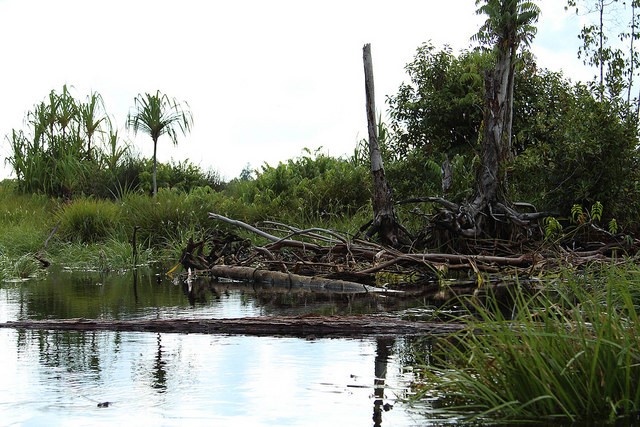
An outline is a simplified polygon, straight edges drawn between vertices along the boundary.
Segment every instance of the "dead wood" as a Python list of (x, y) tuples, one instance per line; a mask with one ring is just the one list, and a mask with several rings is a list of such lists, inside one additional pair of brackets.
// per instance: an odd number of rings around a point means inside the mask
[(257, 317), (230, 319), (163, 319), (141, 320), (111, 320), (59, 319), (12, 321), (0, 324), (0, 328), (6, 328), (40, 330), (107, 331), (159, 332), (166, 333), (194, 333), (232, 335), (309, 337), (354, 337), (377, 336), (420, 336), (452, 333), (465, 327), (461, 324), (432, 322), (412, 321), (383, 316), (315, 316), (277, 317)]
[(339, 293), (385, 292), (388, 292), (385, 289), (369, 286), (359, 283), (336, 279), (332, 279), (324, 277), (311, 276), (304, 276), (296, 274), (265, 270), (250, 267), (219, 265), (215, 265), (208, 270), (213, 276), (243, 281), (253, 282), (272, 285), (326, 290)]
[[(271, 232), (210, 212), (210, 218), (228, 223), (268, 240), (263, 246), (254, 246), (250, 241), (233, 235), (213, 238), (209, 241), (189, 242), (181, 260), (184, 269), (209, 271), (212, 276), (258, 283), (271, 283), (289, 287), (296, 286), (347, 292), (373, 292), (380, 286), (405, 290), (421, 286), (427, 288), (429, 299), (440, 300), (447, 296), (475, 292), (479, 283), (486, 287), (494, 287), (494, 282), (481, 276), (490, 273), (499, 273), (524, 278), (546, 269), (567, 266), (577, 267), (593, 262), (601, 262), (619, 254), (632, 254), (634, 250), (615, 242), (573, 250), (542, 242), (536, 244), (516, 246), (510, 240), (476, 240), (468, 247), (472, 254), (406, 251), (373, 242), (345, 236), (335, 231), (318, 228), (301, 229), (274, 222), (266, 223)], [(471, 279), (476, 282), (476, 286), (440, 290), (438, 283), (445, 276)], [(453, 207), (439, 198), (427, 198), (432, 202)]]

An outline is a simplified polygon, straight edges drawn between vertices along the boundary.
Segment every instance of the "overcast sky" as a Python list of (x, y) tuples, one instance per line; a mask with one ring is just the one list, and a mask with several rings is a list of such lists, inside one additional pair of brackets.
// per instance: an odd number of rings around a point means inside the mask
[[(394, 94), (405, 77), (404, 66), (411, 61), (419, 44), (430, 40), (438, 47), (448, 44), (457, 52), (470, 46), (470, 40), (485, 18), (475, 15), (475, 0), (347, 0), (325, 0), (321, 2), (278, 0), (203, 1), (199, 0), (0, 0), (0, 137), (0, 158), (10, 155), (5, 137), (13, 128), (22, 129), (25, 115), (53, 89), (60, 92), (64, 83), (71, 87), (72, 94), (83, 101), (90, 91), (100, 92), (115, 123), (122, 128), (137, 93), (160, 91), (190, 105), (195, 120), (192, 133), (179, 137), (179, 147), (172, 147), (169, 140), (159, 139), (158, 161), (189, 159), (204, 168), (218, 171), (225, 179), (235, 178), (248, 163), (254, 170), (266, 162), (272, 165), (300, 156), (304, 148), (317, 149), (334, 156), (351, 155), (358, 141), (366, 136), (362, 50), (364, 43), (372, 44), (377, 110), (386, 113), (385, 96)], [(564, 11), (564, 0), (538, 0), (542, 13), (533, 47), (539, 65), (578, 80), (590, 75), (576, 58), (580, 23), (573, 13)], [(135, 138), (122, 129), (119, 134), (131, 141), (139, 153), (151, 157), (153, 144), (147, 136)], [(0, 178), (9, 176), (10, 169), (0, 164)]]

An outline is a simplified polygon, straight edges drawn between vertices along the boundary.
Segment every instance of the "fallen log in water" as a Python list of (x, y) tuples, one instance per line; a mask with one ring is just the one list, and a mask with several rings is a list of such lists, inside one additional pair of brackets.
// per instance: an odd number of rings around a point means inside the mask
[(452, 333), (465, 327), (461, 324), (402, 320), (386, 316), (300, 316), (296, 317), (256, 317), (229, 319), (162, 319), (140, 320), (101, 320), (79, 319), (59, 319), (12, 321), (0, 324), (0, 328), (43, 330), (102, 331), (121, 331), (175, 333), (196, 333), (230, 335), (310, 337), (354, 337), (377, 336), (422, 336)]
[(290, 273), (259, 269), (251, 267), (216, 265), (211, 267), (208, 271), (213, 276), (235, 280), (253, 282), (272, 285), (286, 286), (296, 288), (320, 289), (340, 293), (385, 292), (402, 292), (400, 291), (394, 291), (354, 282), (317, 276), (306, 276)]

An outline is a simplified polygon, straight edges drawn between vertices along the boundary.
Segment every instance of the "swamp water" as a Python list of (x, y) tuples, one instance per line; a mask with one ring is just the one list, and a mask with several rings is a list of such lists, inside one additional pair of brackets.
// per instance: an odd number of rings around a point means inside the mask
[[(429, 419), (430, 407), (412, 407), (405, 402), (413, 376), (403, 368), (410, 363), (408, 348), (416, 343), (404, 338), (316, 339), (135, 332), (83, 332), (0, 329), (0, 426), (79, 426), (108, 425), (165, 426), (234, 425), (263, 426), (306, 425), (375, 425), (408, 426), (443, 422)], [(175, 284), (162, 275), (134, 273), (106, 275), (61, 271), (51, 273), (43, 280), (0, 284), (0, 321), (64, 318), (125, 319), (187, 318), (222, 318), (313, 313), (322, 314), (351, 314), (405, 309), (407, 304), (422, 305), (420, 301), (398, 303), (396, 299), (383, 299), (369, 295), (350, 295), (263, 287), (204, 279), (193, 281), (190, 291), (184, 283)]]

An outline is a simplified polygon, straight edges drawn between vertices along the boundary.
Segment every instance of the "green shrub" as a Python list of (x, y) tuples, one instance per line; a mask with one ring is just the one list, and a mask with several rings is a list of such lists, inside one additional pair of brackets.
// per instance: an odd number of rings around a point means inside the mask
[(58, 215), (60, 223), (59, 233), (62, 238), (73, 242), (86, 243), (90, 243), (102, 241), (121, 229), (119, 225), (121, 216), (120, 207), (113, 202), (105, 200), (98, 200), (90, 198), (82, 198), (63, 205)]

